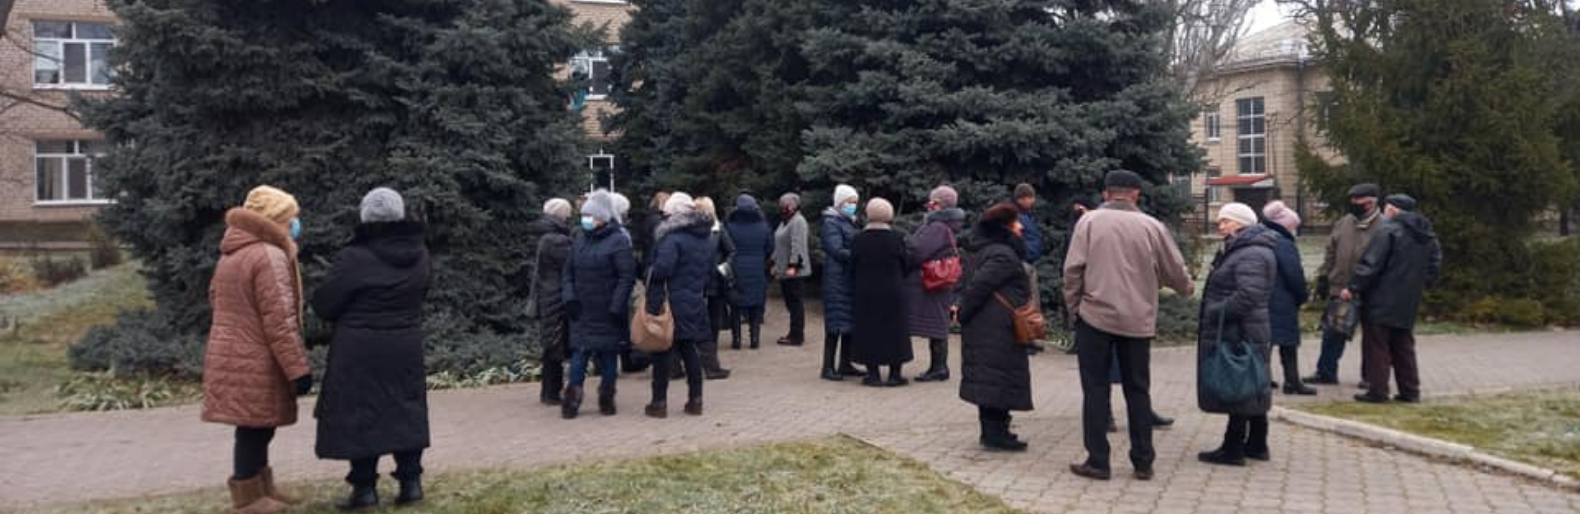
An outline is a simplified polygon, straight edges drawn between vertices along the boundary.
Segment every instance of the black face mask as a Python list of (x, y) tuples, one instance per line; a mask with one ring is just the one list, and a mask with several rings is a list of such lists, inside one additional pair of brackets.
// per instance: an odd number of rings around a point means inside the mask
[(1357, 204), (1351, 203), (1349, 206), (1349, 212), (1356, 217), (1359, 218), (1365, 217), (1369, 213), (1369, 208), (1363, 204)]

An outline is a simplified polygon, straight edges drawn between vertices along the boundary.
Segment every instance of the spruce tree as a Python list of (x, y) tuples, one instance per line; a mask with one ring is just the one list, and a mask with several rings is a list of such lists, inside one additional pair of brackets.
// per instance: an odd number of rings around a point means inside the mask
[[(117, 95), (81, 104), (87, 124), (105, 134), (113, 148), (96, 166), (96, 185), (117, 202), (104, 209), (100, 221), (142, 260), (158, 311), (125, 317), (121, 327), (94, 333), (84, 345), (115, 347), (114, 355), (159, 354), (159, 350), (135, 347), (170, 336), (200, 342), (209, 325), (208, 281), (214, 270), (225, 210), (238, 205), (251, 187), (267, 183), (294, 193), (302, 207), (302, 254), (308, 293), (357, 223), (359, 198), (374, 186), (390, 186), (404, 194), (408, 210), (426, 221), (434, 271), (425, 317), (431, 369), (464, 372), (515, 361), (530, 354), (520, 271), (530, 253), (524, 237), (544, 198), (572, 188), (584, 144), (575, 115), (566, 109), (567, 87), (553, 77), (557, 67), (591, 38), (585, 30), (572, 29), (570, 12), (541, 0), (393, 0), (377, 2), (324, 1), (116, 0), (110, 5), (122, 21), (115, 53)], [(185, 348), (180, 357), (141, 366), (152, 371), (172, 371), (196, 349)], [(94, 347), (73, 354), (95, 354)]]
[(1487, 321), (1487, 313), (1470, 312), (1472, 303), (1498, 307), (1508, 299), (1537, 297), (1553, 290), (1543, 277), (1532, 276), (1532, 252), (1527, 243), (1538, 227), (1538, 218), (1576, 197), (1576, 167), (1566, 159), (1564, 147), (1574, 156), (1574, 138), (1565, 142), (1566, 120), (1573, 120), (1577, 85), (1574, 40), (1554, 11), (1536, 2), (1508, 2), (1496, 0), (1443, 0), (1439, 1), (1355, 2), (1341, 8), (1315, 9), (1318, 58), (1330, 76), (1337, 108), (1320, 125), (1329, 143), (1344, 155), (1344, 162), (1325, 162), (1306, 147), (1298, 158), (1305, 182), (1336, 210), (1345, 204), (1344, 193), (1355, 182), (1377, 182), (1389, 193), (1407, 193), (1417, 198), (1420, 211), (1433, 220), (1443, 245), (1445, 274), (1441, 286), (1427, 295), (1429, 310)]

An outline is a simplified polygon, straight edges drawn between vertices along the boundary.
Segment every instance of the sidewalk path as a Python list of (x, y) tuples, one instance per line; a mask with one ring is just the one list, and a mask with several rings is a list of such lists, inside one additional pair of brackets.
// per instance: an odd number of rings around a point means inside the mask
[[(1031, 442), (1032, 451), (1021, 455), (986, 454), (977, 449), (975, 408), (957, 399), (958, 377), (946, 384), (918, 384), (898, 389), (875, 389), (817, 379), (821, 348), (814, 343), (800, 348), (769, 346), (757, 351), (724, 351), (723, 360), (737, 372), (731, 380), (706, 382), (706, 416), (651, 420), (640, 415), (650, 391), (646, 374), (621, 377), (618, 416), (606, 419), (590, 409), (573, 422), (559, 419), (557, 410), (537, 405), (535, 384), (435, 393), (430, 396), (433, 440), (424, 465), (431, 471), (503, 467), (529, 467), (580, 460), (618, 458), (817, 437), (844, 432), (924, 461), (940, 471), (1035, 512), (1233, 512), (1237, 510), (1356, 514), (1364, 512), (1523, 513), (1580, 513), (1580, 495), (1356, 443), (1349, 439), (1275, 423), (1273, 427), (1273, 461), (1238, 469), (1210, 468), (1194, 462), (1195, 453), (1216, 446), (1224, 419), (1199, 413), (1194, 406), (1194, 352), (1188, 348), (1158, 349), (1153, 356), (1154, 399), (1159, 411), (1180, 418), (1174, 430), (1158, 432), (1158, 480), (1144, 483), (1129, 479), (1123, 437), (1113, 436), (1116, 480), (1106, 483), (1076, 481), (1064, 468), (1082, 457), (1079, 428), (1080, 391), (1073, 357), (1050, 353), (1032, 358), (1037, 411), (1016, 417), (1016, 430)], [(155, 410), (0, 418), (0, 509), (221, 487), (229, 472), (231, 428), (199, 422), (196, 405)], [(1580, 332), (1422, 338), (1420, 348), (1426, 395), (1499, 388), (1580, 383)], [(343, 477), (344, 462), (318, 461), (311, 452), (314, 434), (310, 418), (281, 430), (272, 447), (277, 475), (290, 480)], [(1355, 391), (1350, 386), (1325, 388), (1323, 399), (1346, 398)], [(1343, 362), (1347, 381), (1353, 381), (1356, 361), (1352, 355)], [(671, 386), (674, 406), (684, 397), (684, 384)], [(764, 332), (773, 337), (784, 331), (779, 318)], [(1315, 345), (1307, 345), (1303, 362), (1314, 362)], [(915, 361), (907, 370), (912, 375), (927, 364)], [(950, 361), (958, 374), (958, 351)]]

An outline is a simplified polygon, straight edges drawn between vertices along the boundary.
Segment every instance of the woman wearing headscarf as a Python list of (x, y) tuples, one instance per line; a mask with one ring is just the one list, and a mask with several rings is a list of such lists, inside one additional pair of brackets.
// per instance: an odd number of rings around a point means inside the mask
[(728, 218), (727, 233), (736, 246), (736, 253), (731, 264), (736, 279), (733, 285), (734, 319), (731, 326), (732, 349), (740, 349), (742, 345), (741, 324), (749, 324), (750, 348), (759, 349), (768, 283), (767, 263), (774, 250), (774, 238), (756, 199), (747, 194), (741, 194), (736, 201), (736, 207)]
[[(890, 226), (895, 214), (892, 204), (881, 198), (875, 198), (866, 205), (867, 226), (855, 239), (852, 245), (852, 265), (854, 280), (854, 323), (852, 356), (855, 361), (868, 367), (864, 385), (897, 387), (909, 383), (902, 375), (903, 364), (913, 359), (908, 327), (898, 320), (907, 320), (907, 304), (903, 290), (904, 278), (918, 266), (904, 236)], [(881, 366), (889, 366), (889, 379), (885, 382), (880, 375)]]
[[(1225, 240), (1205, 284), (1199, 320), (1198, 360), (1200, 364), (1216, 350), (1219, 342), (1234, 343), (1247, 342), (1265, 358), (1269, 353), (1270, 340), (1269, 305), (1277, 271), (1275, 251), (1277, 244), (1276, 234), (1257, 222), (1256, 213), (1246, 204), (1232, 203), (1221, 208), (1218, 217), (1218, 230)], [(1198, 373), (1198, 403), (1203, 412), (1229, 414), (1224, 440), (1219, 449), (1198, 454), (1199, 460), (1212, 464), (1243, 466), (1247, 459), (1265, 460), (1269, 459), (1267, 414), (1271, 406), (1271, 390), (1265, 383), (1251, 399), (1235, 403), (1227, 403), (1207, 393)]]
[(1010, 431), (1012, 410), (1027, 411), (1033, 408), (1028, 355), (1015, 339), (1014, 316), (1011, 306), (1024, 305), (1032, 295), (1030, 276), (1023, 263), (1027, 250), (1020, 232), (1018, 208), (1006, 202), (995, 205), (984, 213), (973, 230), (968, 247), (970, 254), (961, 287), (959, 318), (962, 325), (961, 399), (978, 406), (980, 427), (980, 444), (990, 451), (1024, 451), (1028, 446)]
[(648, 279), (646, 307), (649, 315), (658, 315), (667, 303), (673, 318), (673, 344), (668, 351), (656, 354), (652, 385), (652, 400), (644, 410), (649, 417), (667, 418), (667, 394), (670, 375), (662, 371), (669, 370), (677, 357), (683, 362), (688, 389), (688, 400), (683, 410), (690, 415), (702, 415), (703, 372), (697, 348), (711, 335), (705, 297), (708, 282), (716, 267), (716, 252), (710, 244), (712, 220), (704, 214), (696, 211), (692, 197), (678, 191), (671, 195), (664, 206), (666, 220), (656, 230), (657, 241)]
[(277, 490), (269, 463), (269, 446), (277, 427), (293, 425), (298, 419), (296, 397), (307, 394), (314, 385), (302, 335), (302, 288), (295, 239), (300, 235), (299, 207), (293, 196), (271, 186), (260, 186), (249, 192), (243, 206), (229, 210), (225, 217), (227, 227), (219, 246), (221, 254), (210, 284), (212, 320), (204, 358), (202, 421), (236, 426), (232, 472), (228, 485), (235, 511), (268, 514), (281, 513), (296, 500)]
[(397, 467), (393, 475), (401, 485), (395, 503), (402, 506), (423, 500), (421, 456), (430, 443), (423, 344), (423, 307), (431, 272), (422, 223), (407, 220), (403, 198), (390, 188), (376, 188), (361, 201), (360, 220), (350, 245), (339, 252), (325, 283), (313, 295), (314, 312), (335, 326), (328, 356), (323, 388), (314, 415), (318, 419), (316, 453), (322, 459), (350, 460), (351, 470), (346, 479), (353, 487), (350, 497), (338, 506), (345, 511), (378, 506), (377, 465), (382, 455), (393, 455)]
[(713, 252), (714, 259), (706, 290), (706, 299), (710, 322), (710, 337), (697, 346), (705, 376), (709, 380), (727, 379), (731, 371), (722, 367), (719, 357), (719, 337), (731, 318), (730, 299), (732, 277), (730, 267), (736, 251), (733, 243), (719, 220), (715, 203), (710, 197), (699, 197), (694, 202), (697, 211), (707, 216), (711, 223), (709, 245)]
[(790, 322), (789, 333), (777, 341), (779, 345), (801, 346), (804, 342), (805, 313), (803, 299), (804, 282), (812, 273), (808, 240), (809, 234), (808, 223), (800, 212), (801, 201), (800, 196), (794, 193), (786, 193), (779, 199), (780, 223), (774, 234), (774, 248), (771, 264), (774, 276), (780, 283), (782, 296), (789, 314)]
[(853, 270), (851, 263), (853, 242), (859, 231), (856, 222), (859, 205), (859, 194), (852, 186), (841, 184), (835, 188), (832, 205), (823, 212), (820, 234), (825, 258), (822, 282), (825, 334), (824, 351), (821, 376), (825, 380), (842, 381), (843, 377), (865, 375), (850, 364), (851, 333), (854, 327)]
[(540, 402), (546, 405), (557, 406), (561, 404), (565, 376), (565, 361), (568, 357), (569, 321), (566, 316), (561, 288), (564, 269), (573, 244), (569, 222), (572, 211), (569, 201), (557, 198), (549, 201), (544, 205), (543, 228), (535, 253), (535, 270), (532, 282), (532, 313), (537, 320), (538, 335), (542, 352), (540, 356), (542, 375)]
[(582, 400), (587, 365), (590, 359), (596, 359), (601, 379), (598, 394), (599, 411), (606, 416), (617, 414), (615, 402), (618, 358), (622, 345), (628, 338), (628, 315), (635, 276), (635, 266), (630, 239), (621, 227), (611, 195), (606, 191), (600, 190), (593, 193), (583, 205), (580, 222), (584, 235), (575, 242), (562, 279), (562, 296), (571, 325), (570, 346), (572, 353), (569, 384), (564, 391), (561, 407), (562, 417), (569, 419), (577, 417)]
[[(915, 379), (919, 382), (946, 381), (951, 377), (948, 366), (948, 342), (956, 284), (929, 292), (923, 285), (923, 271), (919, 268), (907, 277), (905, 285), (909, 311), (910, 336), (928, 339), (929, 349), (929, 368)], [(957, 207), (958, 193), (951, 186), (938, 186), (930, 193), (923, 225), (917, 229), (912, 239), (918, 261), (924, 263), (959, 257), (955, 236), (964, 228), (965, 212)]]
[(1301, 334), (1299, 318), (1299, 309), (1309, 298), (1304, 270), (1296, 240), (1301, 221), (1299, 215), (1282, 202), (1274, 200), (1264, 207), (1265, 226), (1277, 236), (1275, 251), (1277, 262), (1277, 274), (1270, 304), (1270, 317), (1272, 342), (1278, 349), (1284, 374), (1283, 392), (1287, 395), (1316, 395), (1317, 391), (1303, 383), (1299, 373), (1298, 356)]

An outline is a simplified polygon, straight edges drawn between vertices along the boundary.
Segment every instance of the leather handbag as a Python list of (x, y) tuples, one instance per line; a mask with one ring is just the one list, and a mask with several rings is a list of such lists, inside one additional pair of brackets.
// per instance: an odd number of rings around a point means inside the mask
[[(633, 291), (635, 298), (635, 304), (633, 308), (633, 317), (630, 329), (632, 348), (651, 354), (663, 353), (670, 350), (674, 341), (674, 321), (668, 300), (662, 307), (658, 315), (649, 314), (646, 308), (646, 282), (637, 284)], [(649, 272), (649, 282), (651, 279), (651, 272)], [(668, 298), (666, 283), (666, 298)]]
[(1047, 328), (1046, 321), (1038, 304), (1029, 300), (1024, 304), (1018, 307), (1013, 306), (1002, 294), (995, 292), (994, 296), (998, 302), (1012, 313), (1013, 326), (1016, 343), (1025, 346), (1031, 346), (1045, 335)]
[(961, 260), (951, 234), (951, 251), (947, 257), (927, 261), (922, 264), (922, 284), (925, 291), (930, 292), (935, 292), (949, 289), (956, 285), (961, 279), (963, 272)]
[(1255, 345), (1244, 340), (1224, 341), (1225, 314), (1220, 312), (1217, 336), (1198, 368), (1200, 386), (1207, 396), (1225, 405), (1239, 404), (1253, 399), (1267, 391), (1270, 378), (1267, 364)]

